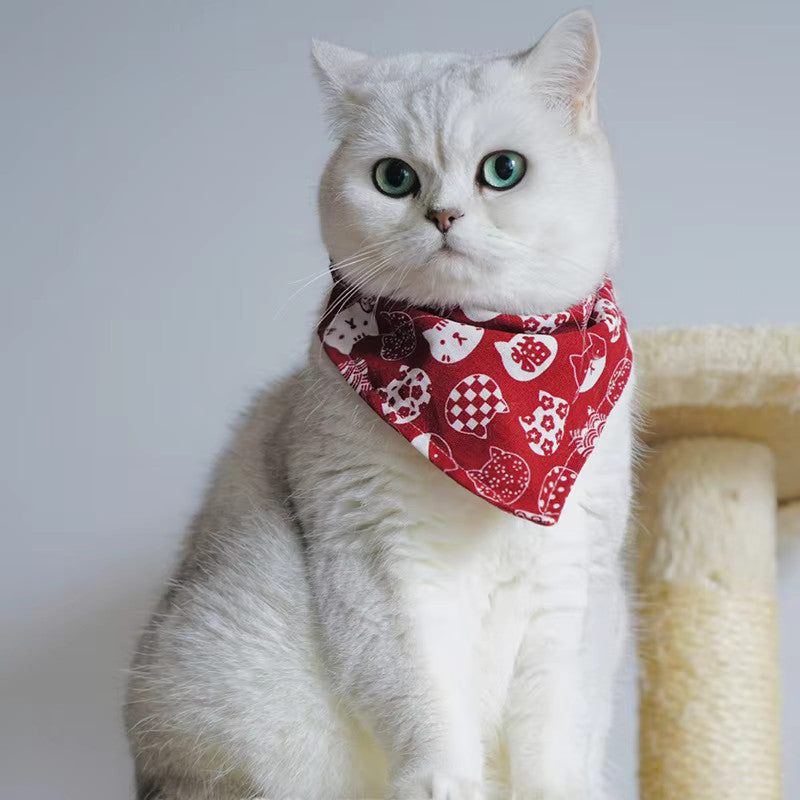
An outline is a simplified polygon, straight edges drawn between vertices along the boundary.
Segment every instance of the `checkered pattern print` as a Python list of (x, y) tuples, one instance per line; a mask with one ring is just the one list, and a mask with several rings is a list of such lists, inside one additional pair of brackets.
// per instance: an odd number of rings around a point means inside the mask
[(449, 394), (446, 404), (446, 421), (456, 431), (472, 434), (481, 438), (486, 438), (487, 426), (497, 413), (509, 413), (509, 408), (497, 383), (486, 374), (473, 374), (458, 383)]

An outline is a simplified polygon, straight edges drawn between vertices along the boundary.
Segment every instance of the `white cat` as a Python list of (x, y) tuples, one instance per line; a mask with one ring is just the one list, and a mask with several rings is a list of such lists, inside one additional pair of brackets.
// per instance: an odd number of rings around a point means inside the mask
[[(463, 488), (416, 451), (434, 445), (424, 438), (413, 446), (377, 417), (326, 357), (312, 331), (307, 364), (254, 402), (217, 467), (202, 508), (194, 520), (178, 570), (139, 645), (125, 710), (141, 800), (195, 800), (389, 798), (451, 800), (601, 800), (605, 798), (604, 749), (611, 713), (612, 685), (627, 625), (620, 554), (630, 499), (630, 380), (580, 474), (558, 466), (548, 477), (535, 507), (512, 516)], [(577, 11), (558, 22), (534, 49), (511, 56), (413, 55), (379, 59), (318, 42), (313, 52), (339, 140), (320, 183), (320, 217), (325, 245), (347, 285), (434, 309), (455, 306), (529, 315), (549, 315), (574, 305), (599, 285), (616, 249), (616, 196), (609, 148), (596, 116), (595, 87), (599, 50), (591, 15)], [(478, 492), (521, 492), (528, 480), (520, 455), (493, 448), (491, 459), (472, 475)], [(361, 336), (381, 336), (371, 309), (351, 305), (325, 330), (325, 342), (348, 354)], [(413, 344), (398, 319), (383, 320), (385, 353), (391, 358)], [(355, 360), (349, 380), (364, 383)]]

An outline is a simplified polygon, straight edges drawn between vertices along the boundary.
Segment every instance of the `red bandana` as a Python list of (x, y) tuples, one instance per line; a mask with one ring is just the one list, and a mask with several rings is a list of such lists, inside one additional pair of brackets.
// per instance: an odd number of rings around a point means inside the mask
[(632, 354), (625, 320), (617, 305), (609, 278), (598, 291), (567, 311), (537, 316), (506, 315), (477, 309), (455, 309), (446, 317), (385, 299), (360, 297), (341, 282), (335, 285), (318, 332), (326, 352), (345, 378), (371, 408), (443, 472), (493, 505), (544, 526), (556, 523), (573, 485), (631, 374)]

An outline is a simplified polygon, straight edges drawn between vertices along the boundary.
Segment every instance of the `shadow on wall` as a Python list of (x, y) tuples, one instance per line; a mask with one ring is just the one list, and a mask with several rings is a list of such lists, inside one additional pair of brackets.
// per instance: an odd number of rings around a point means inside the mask
[[(0, 695), (3, 711), (0, 720), (2, 755), (0, 759), (0, 796), (19, 799), (52, 797), (64, 800), (112, 800), (133, 797), (132, 769), (123, 729), (121, 708), (129, 660), (138, 630), (143, 626), (156, 598), (151, 584), (110, 596), (83, 596), (79, 604), (64, 596), (62, 605), (48, 609), (48, 623), (21, 629), (5, 652), (0, 667)], [(139, 573), (153, 582), (152, 565)], [(128, 567), (125, 577), (129, 584), (131, 571)]]

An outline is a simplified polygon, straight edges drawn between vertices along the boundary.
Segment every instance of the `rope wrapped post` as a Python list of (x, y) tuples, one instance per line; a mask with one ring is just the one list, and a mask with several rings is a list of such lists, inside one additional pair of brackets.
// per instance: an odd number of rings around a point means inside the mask
[(780, 718), (775, 552), (776, 495), (772, 452), (763, 445), (730, 439), (698, 437), (669, 441), (652, 454), (643, 476), (642, 509), (643, 532), (639, 549), (638, 573), (641, 610), (640, 782), (643, 800), (778, 800), (781, 796)]
[(651, 331), (637, 334), (635, 343), (645, 439), (650, 451), (640, 476), (637, 572), (640, 601), (638, 623), (640, 663), (640, 783), (643, 800), (780, 800), (782, 787), (776, 582), (776, 526), (789, 531), (797, 525), (797, 503), (800, 498), (800, 327), (708, 328)]

